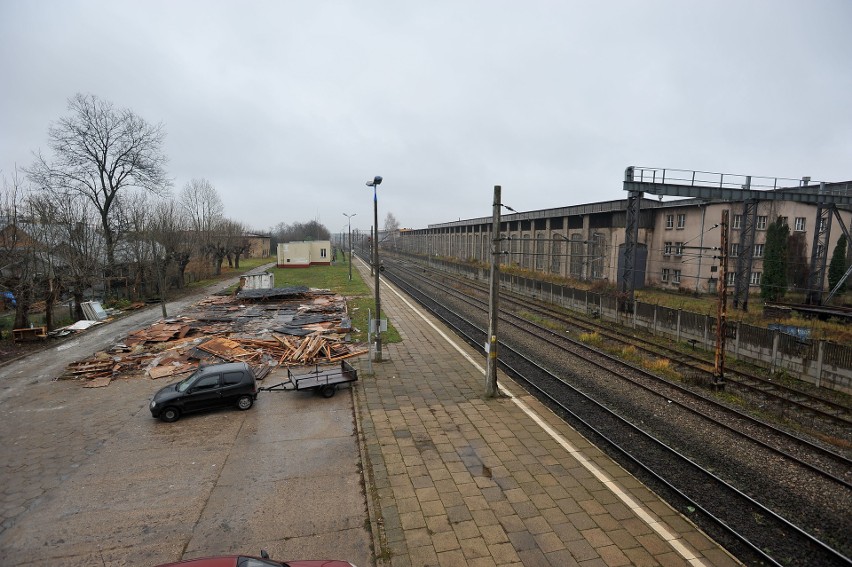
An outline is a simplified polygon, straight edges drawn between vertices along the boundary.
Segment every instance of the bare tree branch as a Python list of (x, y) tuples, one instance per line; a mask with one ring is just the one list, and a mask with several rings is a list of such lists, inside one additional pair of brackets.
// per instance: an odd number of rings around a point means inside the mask
[(105, 242), (108, 264), (114, 266), (118, 230), (113, 213), (113, 208), (119, 193), (131, 188), (158, 195), (167, 194), (171, 183), (165, 172), (166, 158), (161, 149), (165, 135), (162, 124), (151, 125), (128, 109), (115, 109), (112, 104), (95, 96), (78, 94), (69, 100), (68, 109), (71, 115), (61, 118), (50, 126), (48, 133), (53, 159), (49, 160), (37, 152), (35, 164), (27, 170), (32, 181), (39, 187), (75, 192), (88, 200), (99, 214)]

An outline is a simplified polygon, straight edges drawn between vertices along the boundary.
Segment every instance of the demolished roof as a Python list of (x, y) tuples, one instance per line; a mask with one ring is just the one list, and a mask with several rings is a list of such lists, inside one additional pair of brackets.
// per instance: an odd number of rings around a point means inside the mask
[(60, 379), (86, 380), (85, 387), (102, 387), (119, 377), (146, 376), (152, 379), (171, 378), (194, 371), (199, 365), (227, 361), (249, 363), (259, 380), (278, 366), (329, 364), (366, 353), (367, 347), (349, 342), (348, 337), (351, 326), (344, 298), (327, 290), (311, 290), (302, 286), (269, 290), (247, 290), (234, 296), (209, 296), (191, 306), (183, 315), (158, 321), (146, 328), (133, 331), (106, 351), (98, 353), (87, 359), (70, 364)]

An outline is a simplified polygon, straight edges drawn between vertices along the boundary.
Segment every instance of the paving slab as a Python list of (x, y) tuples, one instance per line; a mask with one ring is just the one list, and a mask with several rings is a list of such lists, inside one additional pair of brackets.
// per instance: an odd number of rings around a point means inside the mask
[[(484, 398), (484, 357), (453, 336), (451, 332), (382, 279), (382, 307), (404, 340), (383, 347), (383, 362), (372, 364), (372, 375), (365, 361), (359, 361), (361, 378), (354, 390), (380, 565), (552, 565), (740, 565), (723, 549), (560, 419), (503, 375), (498, 376), (504, 397)], [(368, 268), (359, 267), (367, 282)]]

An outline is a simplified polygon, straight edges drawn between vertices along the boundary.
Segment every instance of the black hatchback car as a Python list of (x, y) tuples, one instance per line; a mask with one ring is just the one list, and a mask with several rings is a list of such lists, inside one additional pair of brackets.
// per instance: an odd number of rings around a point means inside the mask
[(160, 389), (154, 396), (149, 406), (152, 416), (167, 422), (174, 422), (186, 413), (228, 406), (234, 406), (241, 410), (247, 410), (252, 407), (258, 392), (254, 373), (247, 363), (226, 363), (205, 366), (201, 367), (188, 377), (178, 382)]

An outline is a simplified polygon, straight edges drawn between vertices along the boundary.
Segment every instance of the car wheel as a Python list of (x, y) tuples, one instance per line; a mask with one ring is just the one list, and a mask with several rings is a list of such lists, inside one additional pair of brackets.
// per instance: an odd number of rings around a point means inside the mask
[(336, 385), (327, 385), (321, 388), (321, 395), (325, 398), (330, 398), (335, 395), (337, 387)]
[(174, 422), (178, 420), (180, 416), (180, 413), (178, 409), (173, 407), (166, 407), (162, 412), (160, 416), (161, 420), (165, 422)]
[(237, 405), (238, 409), (245, 411), (251, 408), (253, 404), (253, 399), (250, 395), (245, 395), (238, 398)]

